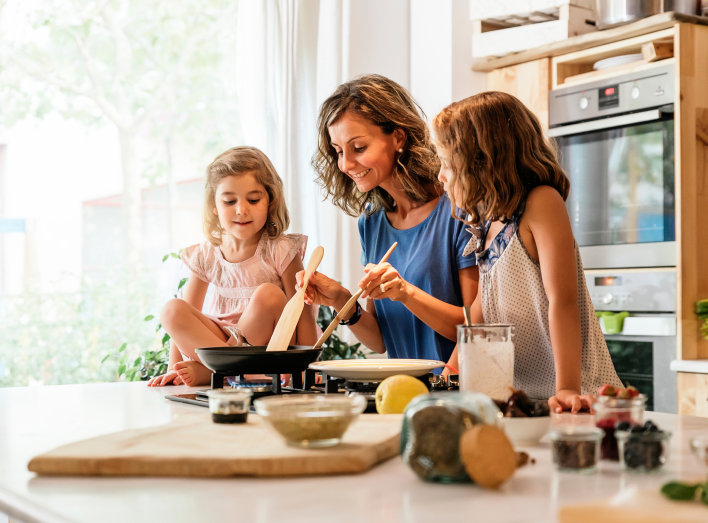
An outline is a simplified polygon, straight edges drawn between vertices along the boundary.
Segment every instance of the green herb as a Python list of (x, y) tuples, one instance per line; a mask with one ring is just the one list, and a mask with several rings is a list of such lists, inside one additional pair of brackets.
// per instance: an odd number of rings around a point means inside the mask
[(700, 491), (700, 501), (708, 506), (708, 482), (693, 484), (689, 484), (673, 481), (667, 483), (662, 486), (661, 491), (662, 494), (669, 499), (679, 501), (693, 501), (696, 497), (696, 493)]
[(704, 339), (708, 339), (708, 299), (699, 300), (696, 304), (696, 313), (698, 317), (702, 322), (700, 329), (701, 335)]

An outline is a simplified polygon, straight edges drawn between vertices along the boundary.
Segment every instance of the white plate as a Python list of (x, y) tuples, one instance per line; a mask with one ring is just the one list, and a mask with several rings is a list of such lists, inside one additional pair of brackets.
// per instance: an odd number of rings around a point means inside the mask
[(643, 54), (639, 53), (637, 54), (630, 54), (617, 56), (604, 59), (594, 63), (593, 68), (595, 70), (601, 70), (634, 62), (643, 60)]
[(445, 363), (441, 361), (414, 359), (359, 359), (357, 360), (333, 360), (311, 363), (308, 368), (324, 372), (329, 376), (337, 378), (343, 378), (354, 381), (363, 381), (372, 382), (381, 381), (390, 376), (402, 374), (416, 377), (424, 375), (433, 370), (444, 367)]

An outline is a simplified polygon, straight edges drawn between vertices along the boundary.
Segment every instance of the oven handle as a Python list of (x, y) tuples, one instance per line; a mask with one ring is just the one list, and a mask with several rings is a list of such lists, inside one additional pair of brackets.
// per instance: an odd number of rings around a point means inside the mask
[(550, 129), (546, 132), (548, 137), (553, 137), (571, 135), (610, 128), (624, 126), (647, 121), (658, 120), (662, 117), (662, 112), (659, 108), (647, 111), (623, 115), (619, 116), (585, 122)]

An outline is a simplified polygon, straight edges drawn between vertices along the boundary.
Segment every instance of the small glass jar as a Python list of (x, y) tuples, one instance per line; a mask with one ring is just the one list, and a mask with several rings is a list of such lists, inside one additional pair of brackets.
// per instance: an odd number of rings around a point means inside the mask
[(405, 409), (401, 437), (400, 451), (404, 462), (423, 480), (444, 483), (471, 482), (460, 457), (459, 446), (460, 438), (465, 431), (479, 424), (490, 424), (502, 428), (502, 415), (495, 403), (486, 395), (470, 392), (442, 392), (434, 394), (426, 394), (415, 397)]
[(643, 422), (643, 417), (646, 406), (647, 396), (641, 394), (633, 398), (627, 399), (620, 399), (609, 396), (599, 396), (597, 401), (593, 406), (595, 413), (596, 426), (604, 431), (605, 434), (602, 441), (600, 453), (601, 459), (617, 461), (619, 457), (618, 445), (615, 436), (615, 424), (621, 421), (626, 421), (633, 425), (641, 425)]
[(668, 431), (652, 432), (635, 432), (617, 430), (615, 434), (619, 448), (620, 463), (623, 470), (644, 473), (659, 473), (668, 459), (669, 449), (669, 442), (672, 434)]
[(556, 469), (560, 471), (588, 474), (596, 472), (600, 453), (600, 442), (605, 433), (601, 429), (588, 427), (562, 427), (549, 431), (548, 436), (551, 441), (553, 462)]
[(690, 447), (693, 454), (698, 458), (700, 462), (708, 466), (708, 435), (698, 435), (700, 436), (693, 437), (690, 441)]
[(513, 339), (515, 326), (504, 324), (476, 324), (468, 326), (461, 325), (457, 326), (459, 354), (460, 387), (462, 391), (476, 392), (484, 394), (495, 400), (505, 401), (511, 393), (510, 388), (514, 387), (514, 348)]
[(228, 389), (214, 389), (206, 391), (209, 399), (209, 407), (212, 417), (213, 423), (245, 423), (249, 412), (251, 399), (253, 392), (242, 388), (236, 389), (232, 388)]

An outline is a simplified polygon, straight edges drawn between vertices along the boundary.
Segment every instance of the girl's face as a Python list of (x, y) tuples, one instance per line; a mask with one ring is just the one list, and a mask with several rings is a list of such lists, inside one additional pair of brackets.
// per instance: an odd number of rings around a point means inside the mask
[(451, 183), (453, 176), (453, 172), (451, 166), (451, 158), (449, 152), (438, 146), (437, 149), (437, 153), (441, 161), (441, 165), (438, 178), (443, 184), (444, 188), (450, 199), (454, 201), (457, 207), (461, 207), (463, 201), (458, 193), (457, 195)]
[(252, 173), (246, 173), (238, 176), (228, 176), (221, 181), (215, 190), (215, 204), (214, 213), (218, 215), (221, 226), (227, 233), (240, 240), (246, 240), (260, 234), (268, 218), (269, 197), (264, 186), (258, 182)]
[(346, 112), (338, 121), (329, 127), (330, 141), (338, 156), (338, 168), (355, 182), (359, 191), (365, 193), (380, 185), (391, 177), (396, 159), (397, 152), (404, 144), (404, 133), (398, 129), (388, 136), (378, 126), (359, 116)]

